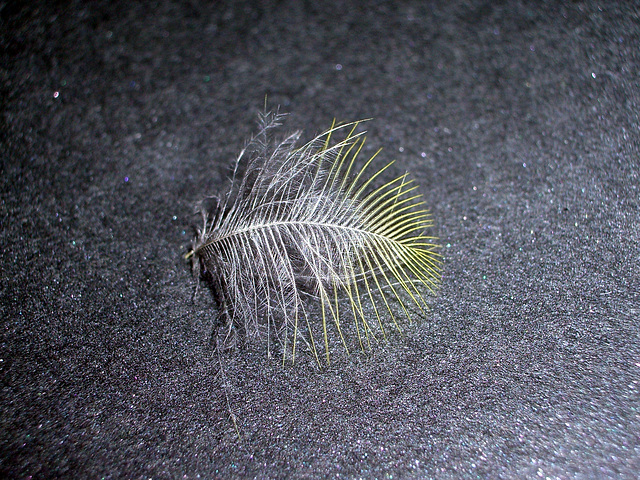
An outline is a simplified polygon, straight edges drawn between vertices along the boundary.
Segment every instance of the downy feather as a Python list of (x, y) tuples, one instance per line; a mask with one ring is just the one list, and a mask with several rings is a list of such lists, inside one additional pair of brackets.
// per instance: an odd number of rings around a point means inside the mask
[[(329, 332), (333, 327), (347, 349), (343, 333), (343, 319), (349, 319), (362, 348), (390, 325), (400, 328), (396, 318), (398, 310), (410, 319), (410, 304), (424, 311), (427, 307), (423, 293), (436, 291), (440, 277), (437, 238), (427, 235), (432, 220), (413, 181), (405, 174), (377, 186), (381, 176), (393, 162), (369, 174), (370, 166), (379, 151), (359, 167), (356, 161), (365, 141), (364, 132), (355, 132), (361, 121), (335, 126), (302, 146), (296, 146), (301, 133), (296, 131), (278, 142), (272, 140), (271, 130), (280, 125), (282, 115), (273, 112), (260, 115), (260, 132), (247, 144), (236, 160), (229, 190), (219, 198), (211, 211), (201, 208), (204, 223), (197, 235), (187, 256), (209, 281), (219, 301), (225, 331), (229, 336), (236, 327), (243, 327), (246, 334), (278, 338), (285, 356), (295, 359), (297, 343), (302, 340), (320, 363), (319, 342), (324, 343), (325, 359), (329, 362)], [(367, 303), (374, 312), (367, 312)]]

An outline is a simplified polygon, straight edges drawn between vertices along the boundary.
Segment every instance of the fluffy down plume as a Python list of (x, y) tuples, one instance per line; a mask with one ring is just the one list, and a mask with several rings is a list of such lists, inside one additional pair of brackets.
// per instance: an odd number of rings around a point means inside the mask
[[(236, 161), (230, 187), (224, 195), (216, 198), (211, 212), (201, 207), (204, 224), (199, 230), (187, 257), (211, 285), (218, 301), (227, 338), (240, 326), (248, 336), (259, 335), (278, 339), (285, 357), (295, 358), (297, 344), (302, 340), (320, 364), (319, 343), (323, 343), (327, 363), (331, 336), (336, 333), (348, 350), (343, 331), (354, 332), (362, 349), (390, 326), (399, 327), (397, 315), (410, 318), (411, 305), (424, 312), (427, 306), (423, 293), (436, 291), (440, 276), (436, 238), (425, 234), (433, 224), (412, 180), (405, 174), (384, 183), (378, 179), (393, 162), (371, 173), (369, 167), (377, 153), (359, 167), (356, 161), (365, 141), (364, 132), (356, 133), (359, 122), (332, 127), (306, 144), (297, 147), (300, 131), (276, 142), (271, 139), (271, 130), (280, 125), (282, 114), (266, 113), (260, 116), (260, 131), (241, 152)], [(341, 135), (344, 139), (335, 141), (333, 137)]]

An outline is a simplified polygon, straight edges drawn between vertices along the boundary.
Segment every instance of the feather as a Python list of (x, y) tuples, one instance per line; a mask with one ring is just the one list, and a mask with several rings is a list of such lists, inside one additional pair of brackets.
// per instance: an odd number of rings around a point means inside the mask
[(349, 330), (354, 331), (362, 348), (390, 325), (400, 328), (392, 304), (397, 303), (404, 316), (410, 318), (411, 304), (423, 311), (428, 308), (424, 292), (434, 293), (439, 283), (440, 271), (437, 238), (425, 234), (433, 225), (416, 186), (406, 173), (383, 183), (380, 179), (392, 162), (369, 175), (370, 167), (379, 151), (358, 168), (356, 161), (365, 141), (364, 132), (355, 132), (362, 121), (336, 125), (302, 146), (297, 146), (301, 133), (295, 132), (278, 141), (272, 140), (271, 131), (281, 124), (282, 114), (268, 112), (260, 115), (260, 131), (241, 152), (236, 161), (228, 192), (215, 200), (212, 211), (202, 207), (203, 227), (199, 229), (187, 256), (210, 283), (219, 301), (226, 336), (241, 326), (249, 336), (266, 334), (269, 346), (272, 336), (278, 339), (284, 354), (295, 360), (297, 342), (303, 341), (320, 364), (319, 341), (324, 344), (325, 359), (329, 362), (329, 332), (332, 324), (348, 351), (343, 332), (343, 319), (351, 319)]

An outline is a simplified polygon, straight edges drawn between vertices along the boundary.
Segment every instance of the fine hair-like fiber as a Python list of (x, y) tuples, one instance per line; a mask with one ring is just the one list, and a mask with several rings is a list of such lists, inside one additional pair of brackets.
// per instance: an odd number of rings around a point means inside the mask
[(378, 169), (370, 168), (379, 151), (361, 165), (356, 161), (365, 141), (364, 132), (356, 132), (361, 122), (336, 125), (302, 146), (297, 146), (301, 132), (294, 132), (276, 141), (271, 132), (281, 124), (283, 115), (276, 112), (260, 113), (258, 134), (251, 139), (235, 161), (231, 183), (226, 193), (213, 198), (213, 208), (200, 205), (203, 222), (186, 256), (210, 284), (219, 303), (224, 338), (232, 338), (231, 333), (240, 328), (249, 336), (266, 336), (269, 347), (273, 338), (281, 346), (284, 358), (295, 359), (298, 342), (303, 342), (319, 364), (321, 356), (319, 344), (324, 344), (325, 360), (329, 362), (330, 329), (336, 334), (348, 351), (345, 330), (353, 331), (362, 349), (391, 327), (400, 328), (398, 316), (410, 317), (411, 304), (423, 312), (428, 308), (424, 293), (434, 293), (439, 283), (440, 271), (437, 239), (427, 233), (433, 225), (416, 186), (406, 173), (388, 181), (382, 181), (382, 175), (393, 162)]

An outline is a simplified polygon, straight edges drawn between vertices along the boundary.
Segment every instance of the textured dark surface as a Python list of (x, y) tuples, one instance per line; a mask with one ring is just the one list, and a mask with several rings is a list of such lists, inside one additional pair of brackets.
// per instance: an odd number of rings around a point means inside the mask
[[(0, 473), (8, 478), (283, 478), (478, 478), (633, 478), (640, 469), (640, 220), (639, 201), (640, 17), (634, 2), (506, 2), (478, 2), (403, 2), (400, 7), (378, 2), (347, 5), (286, 1), (259, 8), (246, 1), (204, 7), (195, 2), (33, 4), (1, 3), (1, 202)], [(429, 316), (367, 354), (344, 355), (336, 348), (332, 366), (319, 371), (304, 357), (294, 367), (266, 357), (263, 348), (243, 349), (224, 358), (224, 379), (209, 339), (215, 316), (213, 297), (205, 290), (192, 302), (194, 283), (181, 257), (191, 237), (193, 203), (221, 187), (231, 161), (253, 130), (266, 93), (270, 103), (292, 113), (287, 126), (306, 130), (308, 137), (338, 120), (370, 118), (368, 148), (385, 147), (381, 159), (397, 158), (396, 172), (412, 171), (437, 221), (444, 257), (443, 285)], [(238, 438), (228, 409), (237, 416)]]

